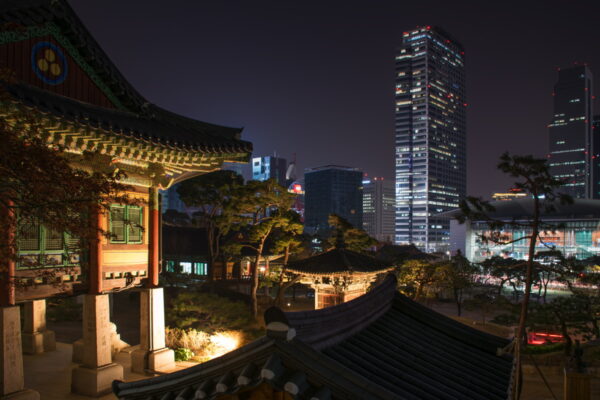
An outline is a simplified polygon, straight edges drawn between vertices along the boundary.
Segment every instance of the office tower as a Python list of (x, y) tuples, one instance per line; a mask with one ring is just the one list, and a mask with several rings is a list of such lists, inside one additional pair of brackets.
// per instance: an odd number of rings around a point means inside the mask
[(286, 159), (274, 156), (266, 156), (262, 157), (256, 157), (252, 159), (252, 179), (262, 181), (274, 178), (281, 185), (287, 187), (286, 180), (287, 163)]
[(396, 112), (395, 116), (396, 176), (396, 196), (397, 204), (395, 241), (400, 244), (413, 243), (423, 251), (447, 251), (449, 246), (449, 219), (436, 217), (437, 214), (456, 208), (466, 193), (466, 112), (464, 50), (462, 46), (441, 29), (427, 26), (404, 33), (401, 45), (396, 56)]
[(554, 87), (554, 113), (552, 121), (549, 126), (549, 157), (550, 173), (555, 177), (564, 181), (562, 191), (576, 198), (592, 198), (592, 129), (593, 103), (592, 89), (593, 85), (593, 77), (588, 67), (584, 65), (579, 65), (574, 67), (559, 70), (558, 80)]
[(346, 219), (355, 227), (362, 228), (362, 172), (355, 168), (330, 165), (305, 170), (305, 231), (312, 234), (327, 234), (329, 230), (328, 218), (330, 214), (336, 214)]
[(386, 180), (383, 178), (374, 177), (373, 179), (363, 179), (363, 229), (371, 236), (382, 242), (386, 242), (393, 243), (394, 239), (395, 223), (395, 185), (393, 180)]
[(592, 180), (592, 199), (600, 199), (600, 115), (596, 115), (593, 117), (592, 136), (592, 172), (591, 176)]

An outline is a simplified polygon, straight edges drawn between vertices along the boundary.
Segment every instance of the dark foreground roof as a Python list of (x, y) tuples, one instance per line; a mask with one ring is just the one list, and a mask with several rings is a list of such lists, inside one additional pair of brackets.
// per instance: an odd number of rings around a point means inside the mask
[(383, 272), (391, 268), (390, 264), (372, 257), (343, 248), (334, 248), (334, 249), (311, 257), (289, 263), (287, 267), (287, 271), (310, 275), (329, 275), (349, 273), (374, 273)]
[[(556, 219), (566, 220), (567, 219), (596, 219), (600, 218), (600, 200), (584, 199), (574, 199), (573, 204), (560, 204), (558, 201), (554, 203), (555, 211), (549, 212), (542, 210), (542, 218), (549, 220)], [(499, 219), (510, 220), (528, 219), (533, 217), (533, 199), (528, 198), (505, 201), (494, 201), (490, 203), (496, 210), (488, 213), (490, 217)], [(452, 218), (461, 214), (461, 210), (457, 209), (439, 215)]]
[(285, 313), (273, 307), (265, 313), (268, 335), (221, 357), (188, 369), (155, 378), (127, 383), (115, 381), (113, 388), (119, 399), (214, 399), (227, 394), (239, 393), (263, 384), (288, 393), (293, 399), (437, 399), (479, 399), (483, 400), (508, 399), (513, 364), (511, 356), (496, 356), (497, 349), (506, 345), (508, 341), (473, 329), (421, 306), (396, 292), (396, 279), (390, 275), (381, 285), (367, 294), (348, 303), (320, 310), (295, 313)]

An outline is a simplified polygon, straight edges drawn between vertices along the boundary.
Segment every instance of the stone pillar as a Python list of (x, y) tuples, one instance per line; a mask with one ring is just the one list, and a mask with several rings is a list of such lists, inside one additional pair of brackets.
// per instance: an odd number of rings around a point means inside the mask
[(20, 319), (20, 311), (18, 306), (9, 306), (0, 308), (0, 361), (1, 365), (0, 370), (0, 399), (5, 400), (39, 400), (40, 396), (38, 392), (24, 388), (24, 377), (21, 336)]
[(45, 352), (52, 351), (56, 349), (55, 335), (53, 331), (46, 329), (46, 299), (26, 302), (24, 306), (24, 330), (22, 336), (23, 352), (26, 354), (37, 354)]
[(123, 366), (112, 363), (111, 344), (111, 331), (109, 313), (108, 295), (102, 295), (84, 294), (83, 321), (83, 364), (72, 370), (72, 392), (83, 395), (95, 397), (110, 393), (113, 380), (123, 380)]
[(158, 372), (167, 372), (173, 370), (175, 366), (174, 361), (174, 352), (166, 347), (165, 338), (164, 303), (163, 288), (145, 288), (140, 291), (140, 344), (139, 349), (132, 352), (132, 371), (139, 374)]

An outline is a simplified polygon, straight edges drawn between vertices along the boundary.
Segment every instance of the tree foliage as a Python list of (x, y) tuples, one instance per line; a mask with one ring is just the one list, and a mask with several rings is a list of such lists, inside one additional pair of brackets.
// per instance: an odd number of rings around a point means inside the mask
[(290, 233), (297, 230), (297, 222), (290, 218), (289, 210), (295, 197), (273, 179), (265, 181), (250, 181), (244, 186), (239, 189), (232, 206), (233, 211), (233, 229), (239, 234), (239, 245), (252, 250), (254, 254), (254, 260), (251, 266), (251, 310), (254, 317), (258, 317), (258, 309), (257, 290), (259, 286), (259, 277), (258, 266), (263, 255), (266, 243), (271, 234), (277, 230)]
[(180, 184), (177, 191), (182, 201), (189, 207), (193, 207), (199, 209), (194, 214), (194, 224), (205, 228), (207, 232), (208, 256), (209, 269), (208, 274), (210, 280), (214, 277), (214, 263), (220, 257), (222, 239), (229, 231), (234, 221), (235, 203), (243, 185), (243, 177), (232, 171), (220, 170), (190, 179)]
[[(501, 156), (498, 168), (504, 173), (515, 179), (513, 186), (531, 196), (533, 206), (531, 215), (523, 220), (507, 221), (493, 217), (494, 207), (489, 203), (480, 198), (470, 197), (460, 203), (462, 214), (458, 219), (464, 223), (467, 219), (487, 222), (491, 232), (478, 238), (484, 243), (491, 242), (501, 244), (508, 244), (513, 242), (527, 240), (529, 247), (525, 273), (525, 291), (521, 305), (517, 341), (524, 341), (528, 309), (534, 272), (534, 261), (537, 242), (544, 243), (540, 234), (545, 231), (553, 231), (558, 227), (542, 220), (542, 213), (550, 213), (556, 211), (557, 204), (565, 204), (573, 201), (570, 197), (561, 193), (559, 189), (563, 182), (550, 175), (548, 163), (545, 159), (537, 159), (530, 155), (522, 156), (505, 153)], [(524, 236), (516, 239), (507, 237), (504, 233), (505, 228), (517, 228), (528, 233)], [(522, 345), (527, 345), (525, 340)]]
[(378, 244), (377, 240), (369, 236), (367, 232), (360, 228), (355, 227), (348, 221), (344, 218), (336, 214), (331, 214), (328, 218), (328, 223), (332, 229), (331, 234), (327, 240), (326, 243), (329, 249), (335, 248), (338, 240), (342, 239), (344, 243), (345, 248), (358, 252), (364, 252), (370, 248)]

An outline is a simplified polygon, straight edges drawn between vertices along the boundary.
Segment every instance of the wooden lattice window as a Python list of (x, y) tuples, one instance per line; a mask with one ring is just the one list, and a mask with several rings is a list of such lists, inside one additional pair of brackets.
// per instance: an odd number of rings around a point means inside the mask
[(26, 221), (19, 221), (19, 227), (17, 233), (17, 243), (19, 259), (17, 266), (20, 269), (60, 266), (79, 263), (78, 240), (65, 233), (55, 229), (48, 228), (35, 221), (28, 220)]
[(111, 243), (130, 244), (128, 243), (137, 244), (142, 243), (143, 239), (143, 214), (142, 207), (136, 206), (127, 206), (113, 205), (110, 209), (110, 239)]

